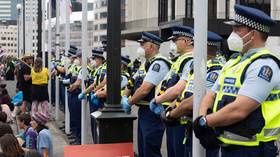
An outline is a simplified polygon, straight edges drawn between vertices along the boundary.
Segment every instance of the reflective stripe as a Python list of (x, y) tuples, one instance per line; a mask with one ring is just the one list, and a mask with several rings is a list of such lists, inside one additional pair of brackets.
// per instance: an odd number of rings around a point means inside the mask
[(270, 136), (275, 136), (279, 134), (280, 132), (280, 127), (276, 128), (274, 128), (268, 129), (269, 128), (264, 128), (264, 135), (265, 137)]
[(226, 131), (224, 131), (223, 134), (220, 135), (220, 137), (227, 139), (238, 141), (245, 142), (253, 142), (257, 141), (256, 136), (253, 136), (253, 138), (249, 138), (242, 136)]
[(141, 100), (138, 102), (137, 101), (137, 105), (149, 105), (149, 102)]
[(267, 97), (266, 101), (273, 101), (279, 99), (280, 99), (280, 93), (276, 94), (271, 94)]
[(237, 94), (238, 94), (238, 92), (240, 88), (239, 87), (231, 86), (223, 86), (222, 92), (223, 90), (224, 93)]

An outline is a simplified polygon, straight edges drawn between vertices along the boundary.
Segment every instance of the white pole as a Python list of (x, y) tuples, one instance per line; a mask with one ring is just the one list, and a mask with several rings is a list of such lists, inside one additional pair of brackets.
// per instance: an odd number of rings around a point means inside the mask
[(52, 16), (51, 18), (52, 7), (51, 0), (49, 0), (48, 11), (49, 11), (48, 14), (48, 60), (49, 76), (50, 78), (48, 84), (49, 101), (49, 108), (51, 111), (52, 104), (51, 106), (52, 101), (51, 92), (52, 94), (51, 87), (51, 68), (50, 70), (51, 66), (51, 59), (52, 43), (52, 29), (51, 22)]
[(24, 12), (23, 8), (24, 9), (22, 6), (20, 17), (20, 57), (22, 57), (23, 53), (23, 46), (24, 48), (23, 43), (23, 10)]
[(21, 8), (17, 7), (17, 12), (18, 10), (17, 14), (18, 12), (17, 21), (17, 56), (19, 59), (20, 55), (20, 16)]
[(42, 48), (42, 54), (43, 66), (46, 67), (46, 63), (45, 52), (45, 9), (46, 11), (45, 4), (45, 0), (42, 0), (41, 6), (42, 8), (42, 43), (41, 41), (42, 45), (41, 44)]
[[(56, 60), (59, 60), (59, 35), (60, 29), (59, 31), (60, 25), (60, 20), (59, 22), (60, 16), (60, 0), (56, 0), (56, 27), (55, 42), (56, 58)], [(60, 100), (59, 95), (59, 80), (57, 76), (56, 79), (56, 91), (55, 108), (55, 118), (58, 122), (59, 118), (59, 104)]]
[[(206, 80), (206, 76), (207, 44), (207, 29), (208, 25), (207, 20), (208, 14), (207, 16), (208, 10), (208, 1), (206, 0), (195, 0), (194, 3), (194, 57), (194, 75), (195, 77), (194, 82), (194, 86), (197, 88), (194, 88), (194, 98), (193, 117), (198, 117), (199, 107), (202, 99), (205, 94), (206, 90), (205, 88)], [(198, 157), (206, 156), (205, 155), (205, 151), (201, 146), (199, 143), (198, 139), (193, 135), (193, 156)]]
[[(66, 12), (65, 17), (66, 15), (65, 20), (65, 54), (68, 54), (68, 51), (70, 47), (70, 10), (69, 6), (70, 8), (69, 0), (66, 0)], [(65, 131), (68, 135), (70, 132), (70, 114), (68, 104), (68, 98), (67, 89), (65, 86)], [(66, 65), (67, 69), (69, 65)]]
[[(88, 22), (87, 17), (87, 0), (83, 0), (82, 3), (82, 87), (83, 91), (85, 89), (85, 85), (84, 82), (86, 78), (87, 74), (87, 66), (86, 68), (87, 60), (87, 55), (88, 49), (87, 51), (88, 43), (87, 26)], [(82, 144), (86, 144), (86, 132), (87, 128), (86, 121), (87, 117), (86, 113), (87, 109), (87, 103), (85, 99), (83, 100), (82, 101), (82, 110), (81, 117), (82, 121), (81, 130), (81, 142)]]

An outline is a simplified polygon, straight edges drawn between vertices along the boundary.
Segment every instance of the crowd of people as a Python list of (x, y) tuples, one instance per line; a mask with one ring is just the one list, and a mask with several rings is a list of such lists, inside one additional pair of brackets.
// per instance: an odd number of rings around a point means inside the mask
[[(198, 138), (200, 143), (206, 150), (206, 157), (218, 157), (220, 153), (222, 157), (276, 157), (278, 152), (275, 143), (280, 134), (279, 108), (280, 98), (280, 61), (265, 48), (265, 43), (268, 37), (269, 30), (275, 23), (270, 17), (260, 10), (240, 5), (235, 5), (235, 19), (224, 23), (232, 26), (233, 30), (227, 41), (229, 50), (235, 53), (225, 60), (221, 47), (223, 38), (214, 32), (208, 31), (207, 36), (207, 65), (206, 86), (207, 92), (199, 107), (199, 117), (193, 117), (194, 67), (193, 51), (194, 45), (194, 29), (189, 26), (172, 26), (172, 35), (167, 39), (171, 43), (170, 47), (175, 53), (169, 59), (161, 55), (159, 51), (160, 45), (165, 41), (158, 36), (148, 32), (143, 32), (140, 40), (136, 40), (140, 45), (137, 51), (138, 56), (144, 56), (145, 61), (136, 59), (132, 64), (129, 56), (121, 56), (121, 93), (122, 98), (120, 103), (125, 113), (130, 114), (133, 104), (138, 107), (138, 127), (137, 131), (138, 157), (161, 157), (161, 148), (164, 132), (166, 132), (166, 138), (168, 157), (192, 157), (192, 132)], [(60, 109), (66, 111), (65, 97), (68, 101), (68, 107), (70, 115), (70, 131), (67, 135), (71, 145), (81, 145), (81, 100), (86, 99), (88, 100), (91, 113), (100, 110), (105, 106), (107, 94), (107, 78), (106, 45), (99, 49), (93, 49), (87, 60), (87, 76), (85, 82), (82, 81), (83, 71), (81, 66), (83, 53), (72, 45), (68, 51), (61, 54), (59, 60), (52, 59), (52, 66), (48, 69), (43, 67), (41, 58), (35, 58), (27, 53), (15, 67), (15, 73), (17, 81), (17, 94), (11, 99), (3, 84), (0, 90), (0, 122), (0, 143), (4, 157), (22, 156), (27, 153), (40, 155), (44, 157), (53, 157), (53, 151), (52, 135), (46, 124), (51, 120), (50, 103), (55, 103), (55, 86), (59, 86)], [(96, 122), (91, 120), (92, 139), (96, 144), (98, 132), (96, 126)], [(15, 119), (21, 134), (14, 135), (9, 123)], [(52, 89), (51, 96), (53, 102), (49, 102), (48, 82), (51, 78)], [(65, 133), (65, 123), (59, 128)], [(86, 89), (81, 89), (82, 83), (85, 83)], [(59, 79), (59, 85), (55, 84), (56, 77)]]
[[(35, 58), (30, 54), (25, 54), (22, 58), (18, 59), (14, 64), (14, 68), (12, 74), (16, 79), (16, 92), (15, 96), (11, 97), (8, 92), (6, 84), (0, 84), (0, 116), (1, 120), (0, 127), (1, 133), (0, 142), (2, 150), (0, 156), (7, 157), (53, 157), (53, 148), (52, 135), (47, 125), (46, 125), (51, 119), (48, 104), (48, 69), (44, 68), (43, 67), (41, 58)], [(15, 125), (14, 131), (11, 127)]]

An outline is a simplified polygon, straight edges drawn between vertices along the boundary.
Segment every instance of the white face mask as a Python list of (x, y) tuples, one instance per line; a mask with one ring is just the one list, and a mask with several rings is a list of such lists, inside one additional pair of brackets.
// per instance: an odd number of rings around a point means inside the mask
[(248, 32), (245, 36), (241, 38), (239, 35), (234, 32), (232, 32), (228, 38), (227, 41), (229, 49), (229, 50), (233, 51), (242, 52), (244, 46), (248, 44), (250, 41), (250, 40), (246, 43), (244, 45), (243, 38), (244, 38), (250, 33), (252, 32)]
[(177, 47), (176, 43), (172, 42), (170, 44), (170, 49), (173, 54), (176, 54), (177, 52)]
[(67, 57), (65, 57), (65, 62), (68, 66), (71, 62), (71, 60)]
[(76, 59), (75, 58), (74, 63), (75, 65), (80, 66), (80, 60)]
[(96, 61), (95, 60), (91, 60), (90, 65), (91, 63), (91, 66), (95, 68), (97, 65)]
[(137, 55), (140, 59), (141, 58), (145, 57), (145, 51), (142, 47), (138, 47), (137, 51)]

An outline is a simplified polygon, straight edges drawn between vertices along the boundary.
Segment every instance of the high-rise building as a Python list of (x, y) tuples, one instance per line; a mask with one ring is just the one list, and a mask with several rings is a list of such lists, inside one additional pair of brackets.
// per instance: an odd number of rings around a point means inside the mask
[(1, 0), (0, 3), (0, 20), (10, 20), (11, 18), (11, 0)]
[(17, 54), (17, 28), (16, 21), (7, 21), (3, 22), (0, 22), (0, 46), (2, 50), (6, 50), (5, 51), (8, 55), (12, 55), (16, 56)]
[[(102, 45), (101, 41), (106, 41), (107, 39), (107, 21), (108, 15), (107, 10), (108, 4), (108, 0), (94, 0), (93, 10), (94, 14), (94, 30), (93, 34), (94, 38), (94, 47), (101, 47)], [(125, 11), (127, 2), (127, 0), (121, 0), (121, 17), (122, 21), (125, 21), (126, 17)]]

